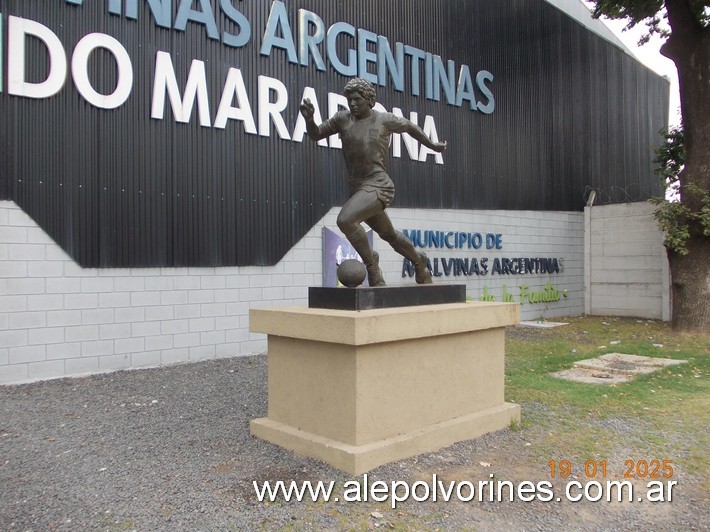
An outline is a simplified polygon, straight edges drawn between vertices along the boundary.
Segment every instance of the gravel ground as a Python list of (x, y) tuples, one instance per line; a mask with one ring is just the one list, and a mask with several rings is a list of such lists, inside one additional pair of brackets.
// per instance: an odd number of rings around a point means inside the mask
[[(266, 415), (266, 356), (246, 358), (236, 358), (0, 388), (0, 530), (206, 530), (394, 528), (405, 529), (546, 530), (707, 530), (710, 517), (706, 494), (700, 494), (701, 480), (682, 473), (672, 503), (500, 502), (417, 502), (410, 500), (391, 510), (388, 503), (302, 502), (258, 502), (251, 481), (334, 480), (340, 492), (352, 478), (320, 462), (297, 455), (249, 435), (248, 421)], [(500, 479), (517, 480), (549, 480), (547, 464), (533, 457), (533, 451), (545, 445), (544, 433), (534, 429), (506, 430), (435, 452), (383, 466), (369, 473), (369, 481), (430, 481), (434, 473), (443, 481)], [(623, 420), (604, 422), (621, 436), (634, 429)], [(545, 405), (523, 405), (523, 415)], [(550, 448), (549, 459), (561, 458)]]

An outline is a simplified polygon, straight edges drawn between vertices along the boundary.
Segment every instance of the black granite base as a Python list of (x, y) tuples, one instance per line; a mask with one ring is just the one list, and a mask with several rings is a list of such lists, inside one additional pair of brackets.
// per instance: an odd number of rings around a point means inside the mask
[(466, 301), (466, 285), (448, 285), (430, 284), (428, 285), (369, 287), (348, 288), (344, 287), (309, 287), (309, 308), (319, 308), (339, 310), (363, 310), (438, 304), (459, 303)]

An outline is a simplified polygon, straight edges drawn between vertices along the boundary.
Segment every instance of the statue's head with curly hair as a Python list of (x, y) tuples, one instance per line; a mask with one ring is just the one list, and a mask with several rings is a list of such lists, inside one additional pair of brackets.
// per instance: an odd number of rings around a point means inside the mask
[(376, 93), (374, 85), (370, 82), (361, 78), (353, 78), (347, 82), (343, 90), (343, 94), (347, 97), (351, 94), (356, 93), (360, 93), (372, 109), (376, 102)]

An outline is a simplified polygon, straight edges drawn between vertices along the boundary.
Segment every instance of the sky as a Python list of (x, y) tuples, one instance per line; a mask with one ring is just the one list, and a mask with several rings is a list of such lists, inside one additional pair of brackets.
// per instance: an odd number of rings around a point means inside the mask
[[(602, 18), (600, 20), (609, 27), (612, 31), (627, 47), (631, 49), (636, 57), (648, 67), (659, 74), (669, 78), (671, 82), (669, 113), (669, 126), (680, 126), (680, 99), (679, 95), (677, 71), (673, 62), (659, 53), (664, 40), (655, 35), (646, 45), (638, 46), (639, 39), (645, 32), (645, 25), (640, 24), (628, 31), (623, 31), (627, 23), (623, 20), (614, 20)], [(592, 2), (586, 1), (587, 6)]]

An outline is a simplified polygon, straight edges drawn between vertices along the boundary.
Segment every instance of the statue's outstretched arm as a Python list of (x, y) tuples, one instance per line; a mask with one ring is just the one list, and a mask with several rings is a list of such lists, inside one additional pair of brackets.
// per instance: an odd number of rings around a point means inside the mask
[(415, 139), (429, 148), (437, 152), (443, 152), (447, 146), (447, 141), (439, 142), (434, 142), (425, 134), (421, 128), (412, 122), (408, 121), (407, 128), (403, 131)]
[(337, 132), (333, 129), (331, 121), (327, 121), (319, 125), (314, 122), (315, 107), (308, 98), (304, 99), (299, 108), (302, 115), (306, 122), (306, 130), (309, 136), (312, 140), (317, 141), (327, 137)]

